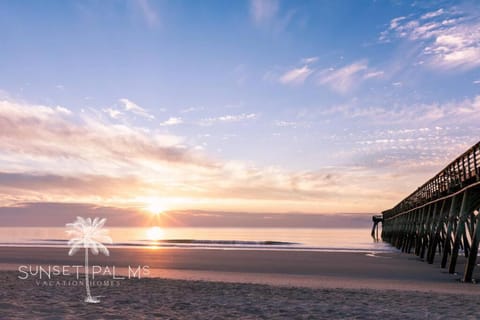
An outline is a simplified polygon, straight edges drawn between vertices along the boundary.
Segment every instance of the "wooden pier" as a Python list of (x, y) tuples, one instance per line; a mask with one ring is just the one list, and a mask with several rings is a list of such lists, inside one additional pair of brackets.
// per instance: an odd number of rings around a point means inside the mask
[(473, 282), (473, 273), (476, 266), (480, 236), (479, 216), (480, 204), (480, 141), (472, 147), (452, 162), (434, 177), (428, 181), (390, 210), (382, 211), (382, 239), (406, 253), (413, 253), (432, 265), (438, 257), (441, 268), (448, 268), (449, 273), (455, 273), (459, 254), (463, 254), (466, 258), (465, 269), (463, 273), (463, 282)]

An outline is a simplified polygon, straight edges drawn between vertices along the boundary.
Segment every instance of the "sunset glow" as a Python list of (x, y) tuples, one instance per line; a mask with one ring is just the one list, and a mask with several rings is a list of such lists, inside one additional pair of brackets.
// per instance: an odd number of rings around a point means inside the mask
[(145, 209), (151, 214), (155, 216), (159, 215), (165, 211), (166, 209), (164, 205), (161, 200), (155, 199), (148, 203)]
[[(294, 2), (277, 3), (269, 13), (248, 2), (235, 2), (225, 8), (195, 9), (177, 2), (163, 9), (160, 1), (149, 7), (159, 21), (144, 20), (144, 6), (110, 6), (103, 1), (84, 4), (85, 8), (62, 1), (47, 10), (40, 5), (34, 11), (20, 2), (17, 6), (0, 5), (3, 15), (16, 18), (4, 20), (0, 31), (9, 42), (8, 49), (1, 52), (2, 72), (0, 77), (1, 171), (0, 205), (6, 207), (27, 203), (87, 204), (123, 210), (134, 208), (147, 216), (158, 216), (167, 211), (184, 210), (266, 213), (372, 213), (391, 207), (476, 141), (480, 133), (479, 54), (480, 36), (469, 30), (478, 30), (480, 21), (477, 9), (460, 6), (451, 11), (436, 5), (422, 8), (385, 2), (352, 2), (351, 12), (359, 13), (351, 22), (344, 7), (336, 2), (315, 1), (304, 7)], [(339, 22), (334, 38), (330, 34), (330, 18)], [(102, 18), (100, 12), (111, 12), (112, 20)], [(45, 42), (53, 27), (59, 33)], [(69, 48), (60, 55), (52, 48)], [(341, 27), (340, 21), (351, 23), (348, 28)], [(213, 21), (222, 28), (207, 27)], [(46, 19), (50, 14), (61, 19)], [(93, 36), (89, 26), (97, 28)], [(198, 43), (201, 35), (207, 43)]]

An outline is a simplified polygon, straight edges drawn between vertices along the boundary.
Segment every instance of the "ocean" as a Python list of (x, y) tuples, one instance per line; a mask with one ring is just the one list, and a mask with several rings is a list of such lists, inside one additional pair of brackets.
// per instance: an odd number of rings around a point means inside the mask
[[(397, 250), (388, 244), (381, 241), (375, 241), (370, 234), (371, 229), (359, 228), (225, 228), (163, 228), (159, 227), (139, 228), (114, 228), (107, 228), (114, 243), (107, 246), (116, 247), (188, 248), (243, 250), (287, 250), (345, 252), (392, 252)], [(65, 228), (51, 227), (0, 227), (0, 246), (45, 247), (67, 247), (68, 236)]]

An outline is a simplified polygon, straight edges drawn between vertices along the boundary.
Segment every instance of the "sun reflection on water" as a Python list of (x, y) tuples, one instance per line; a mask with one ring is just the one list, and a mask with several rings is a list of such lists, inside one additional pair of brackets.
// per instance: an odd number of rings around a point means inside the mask
[(151, 227), (146, 230), (146, 238), (151, 241), (157, 241), (162, 239), (164, 235), (164, 231), (159, 227), (157, 226), (153, 226), (155, 227)]

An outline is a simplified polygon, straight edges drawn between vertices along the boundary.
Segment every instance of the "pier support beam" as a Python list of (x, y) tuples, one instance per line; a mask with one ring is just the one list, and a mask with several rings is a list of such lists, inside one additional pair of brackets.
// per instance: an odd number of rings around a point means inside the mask
[(448, 201), (443, 199), (439, 210), (435, 212), (434, 220), (432, 224), (431, 241), (430, 241), (427, 253), (427, 261), (429, 264), (433, 264), (435, 258), (437, 247), (439, 243), (441, 230), (443, 228), (445, 221), (445, 209)]
[(447, 263), (448, 257), (451, 251), (452, 233), (453, 232), (456, 225), (456, 213), (458, 204), (456, 203), (460, 202), (457, 200), (458, 196), (453, 196), (451, 203), (447, 224), (447, 229), (445, 235), (444, 244), (443, 249), (444, 247), (441, 264), (441, 268), (445, 268)]
[(479, 246), (480, 238), (480, 228), (479, 224), (480, 218), (480, 214), (477, 213), (477, 214), (475, 218), (475, 227), (472, 239), (470, 255), (469, 255), (467, 263), (465, 269), (463, 281), (466, 282), (472, 282), (473, 272), (474, 268), (476, 264)]
[(463, 194), (461, 207), (456, 230), (455, 235), (450, 262), (449, 269), (449, 273), (455, 273), (456, 264), (459, 250), (465, 230), (465, 224), (467, 217), (469, 213), (469, 192), (467, 189)]

